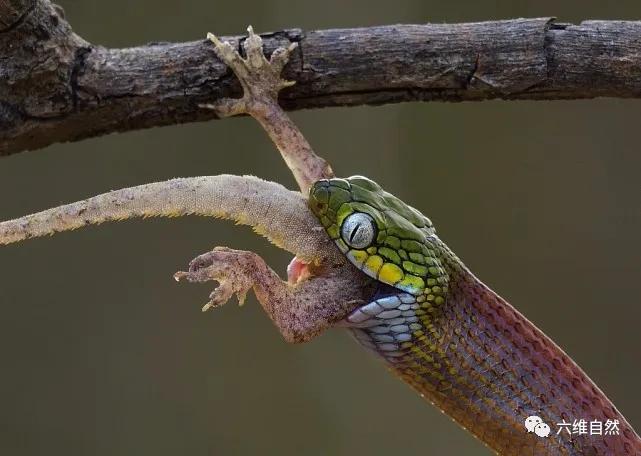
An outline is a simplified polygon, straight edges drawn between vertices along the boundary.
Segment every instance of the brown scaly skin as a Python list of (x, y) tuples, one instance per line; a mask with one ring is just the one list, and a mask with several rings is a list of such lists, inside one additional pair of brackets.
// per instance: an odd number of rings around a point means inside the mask
[[(442, 244), (446, 260), (445, 267), (451, 279), (449, 295), (441, 317), (436, 324), (442, 337), (432, 342), (446, 353), (450, 364), (462, 378), (447, 377), (452, 387), (441, 391), (430, 376), (416, 370), (411, 364), (392, 367), (398, 375), (426, 398), (500, 455), (641, 455), (641, 440), (627, 420), (575, 362), (546, 335), (508, 303), (481, 282)], [(563, 421), (571, 423), (582, 418), (594, 421), (619, 420), (620, 436), (568, 435), (564, 430), (559, 435), (557, 424)], [(530, 415), (537, 415), (551, 427), (551, 435), (545, 439), (524, 431), (524, 420)], [(411, 357), (411, 361), (423, 362), (419, 357)]]

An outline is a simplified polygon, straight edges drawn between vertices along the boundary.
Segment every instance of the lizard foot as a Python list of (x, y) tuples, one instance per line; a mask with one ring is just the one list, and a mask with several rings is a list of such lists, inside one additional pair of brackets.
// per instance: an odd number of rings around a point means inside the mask
[(174, 280), (179, 281), (186, 278), (189, 282), (205, 282), (213, 280), (219, 282), (219, 286), (210, 294), (209, 300), (203, 308), (203, 312), (215, 307), (224, 305), (235, 293), (241, 306), (244, 302), (247, 294), (254, 284), (252, 273), (256, 268), (256, 254), (252, 252), (236, 250), (225, 247), (216, 247), (212, 251), (198, 256), (191, 261), (187, 272), (179, 271), (174, 274)]
[(243, 58), (232, 46), (229, 42), (222, 42), (214, 35), (208, 32), (207, 37), (213, 43), (216, 54), (222, 61), (230, 67), (238, 78), (244, 90), (244, 96), (239, 99), (223, 99), (215, 104), (206, 104), (200, 106), (215, 110), (220, 117), (226, 117), (241, 114), (259, 114), (265, 111), (277, 101), (278, 94), (281, 89), (294, 85), (296, 81), (289, 81), (282, 79), (280, 75), (292, 52), (297, 47), (297, 43), (291, 43), (288, 48), (279, 48), (274, 51), (269, 60), (263, 54), (261, 37), (255, 33), (250, 25), (247, 30), (249, 35), (242, 45), (247, 57)]

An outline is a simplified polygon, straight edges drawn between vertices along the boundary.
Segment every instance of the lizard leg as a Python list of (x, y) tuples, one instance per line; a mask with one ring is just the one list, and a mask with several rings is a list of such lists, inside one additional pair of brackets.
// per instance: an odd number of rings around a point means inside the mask
[(288, 48), (279, 48), (274, 51), (269, 60), (263, 54), (261, 37), (255, 34), (251, 26), (247, 28), (249, 37), (243, 42), (246, 58), (242, 57), (229, 42), (223, 42), (210, 32), (207, 37), (214, 45), (214, 50), (219, 58), (230, 67), (238, 78), (244, 90), (243, 98), (236, 99), (223, 99), (214, 104), (206, 104), (201, 106), (214, 110), (221, 117), (243, 114), (249, 114), (260, 123), (280, 152), (295, 178), (303, 194), (307, 195), (312, 184), (321, 179), (334, 177), (333, 171), (327, 162), (316, 154), (301, 132), (278, 104), (278, 95), (281, 89), (291, 86), (296, 82), (284, 80), (280, 75), (291, 54), (297, 48), (297, 43), (291, 43)]
[(222, 305), (235, 294), (240, 304), (244, 302), (247, 292), (252, 289), (261, 305), (288, 342), (305, 342), (341, 320), (356, 307), (365, 302), (365, 298), (372, 295), (375, 284), (370, 280), (355, 284), (354, 268), (346, 264), (333, 266), (333, 269), (294, 284), (283, 281), (265, 262), (260, 256), (253, 252), (235, 250), (224, 247), (217, 247), (211, 251), (199, 256), (190, 262), (188, 272), (178, 271), (173, 277), (178, 281), (185, 279), (191, 282), (205, 282), (213, 280), (219, 282), (219, 286), (211, 293), (208, 303), (203, 307), (203, 311)]

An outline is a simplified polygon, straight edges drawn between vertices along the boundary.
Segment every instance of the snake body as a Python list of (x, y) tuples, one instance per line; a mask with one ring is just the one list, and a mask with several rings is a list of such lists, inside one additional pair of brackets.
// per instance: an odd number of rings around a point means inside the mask
[[(429, 401), (499, 454), (512, 455), (641, 455), (641, 440), (627, 421), (604, 394), (563, 350), (513, 307), (475, 277), (438, 237), (429, 219), (367, 178), (356, 176), (346, 179), (321, 180), (312, 187), (308, 204), (339, 248), (354, 265), (382, 284), (372, 301), (354, 310), (343, 322), (363, 345), (384, 359), (391, 370)], [(591, 435), (574, 426), (578, 421), (617, 423), (618, 434)], [(550, 427), (549, 436), (542, 437), (526, 429), (524, 422), (530, 416), (537, 416)]]

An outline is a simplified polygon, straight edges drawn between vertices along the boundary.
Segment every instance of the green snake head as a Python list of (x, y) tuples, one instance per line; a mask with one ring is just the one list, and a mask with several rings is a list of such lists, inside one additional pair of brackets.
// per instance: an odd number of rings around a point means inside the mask
[(309, 206), (341, 251), (346, 255), (350, 262), (374, 279), (408, 293), (438, 304), (443, 302), (447, 289), (448, 277), (440, 259), (440, 250), (434, 242), (435, 230), (430, 220), (418, 211), (382, 189), (378, 184), (361, 175), (343, 179), (335, 178), (316, 182), (310, 190)]

